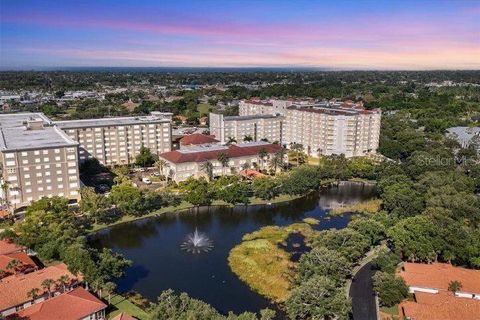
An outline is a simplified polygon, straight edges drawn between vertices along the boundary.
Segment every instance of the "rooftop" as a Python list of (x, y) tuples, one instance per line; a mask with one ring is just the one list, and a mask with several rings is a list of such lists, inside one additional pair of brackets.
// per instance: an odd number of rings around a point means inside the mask
[(227, 146), (219, 145), (204, 145), (193, 148), (189, 148), (188, 150), (176, 150), (160, 154), (159, 157), (173, 163), (202, 162), (210, 160), (216, 160), (219, 154), (224, 153), (226, 154), (228, 158), (233, 158), (257, 155), (262, 148), (269, 153), (274, 153), (283, 148), (279, 145), (260, 141), (258, 142), (245, 143)]
[(53, 123), (60, 128), (65, 129), (96, 127), (116, 126), (123, 125), (148, 124), (157, 123), (170, 123), (170, 120), (164, 117), (149, 115), (151, 116), (133, 117), (117, 117), (111, 118), (89, 119), (77, 120), (57, 121)]
[(224, 120), (229, 121), (245, 121), (259, 119), (266, 119), (277, 118), (277, 116), (276, 115), (266, 114), (259, 114), (257, 115), (236, 116), (226, 116), (225, 115)]
[(183, 145), (197, 145), (211, 143), (218, 143), (219, 141), (214, 138), (215, 137), (211, 135), (207, 135), (196, 133), (193, 134), (184, 136), (184, 137), (180, 139), (180, 143)]
[(56, 265), (47, 267), (43, 269), (30, 273), (13, 275), (3, 278), (0, 282), (0, 292), (2, 293), (0, 296), (0, 311), (3, 310), (8, 309), (13, 306), (16, 306), (30, 300), (27, 293), (34, 288), (40, 288), (39, 296), (42, 294), (41, 290), (43, 290), (41, 284), (46, 279), (58, 280), (62, 275), (66, 275), (73, 281), (81, 280), (81, 276), (75, 276), (70, 272), (65, 264), (61, 263)]
[(468, 269), (459, 267), (455, 267), (450, 264), (444, 263), (434, 263), (430, 264), (418, 263), (411, 263), (407, 262), (403, 266), (400, 274), (404, 279), (408, 286), (422, 287), (447, 291), (450, 281), (460, 281), (462, 284), (461, 292), (480, 293), (480, 271), (478, 270)]
[(107, 308), (107, 305), (89, 292), (81, 287), (78, 287), (71, 291), (52, 298), (40, 303), (35, 304), (19, 312), (18, 315), (21, 319), (38, 320), (47, 320), (60, 319), (64, 320), (73, 319), (83, 319), (90, 315)]
[[(37, 149), (42, 148), (50, 148), (68, 146), (76, 146), (78, 143), (69, 138), (65, 133), (58, 128), (51, 126), (51, 121), (42, 113), (16, 113), (12, 114), (0, 114), (0, 151)], [(27, 120), (40, 126), (39, 128), (31, 129), (27, 128)]]
[(416, 302), (412, 301), (403, 301), (399, 306), (400, 315), (413, 320), (429, 320), (433, 319), (440, 320), (478, 320), (480, 313), (480, 300), (455, 297), (453, 293), (449, 292), (442, 292), (435, 294), (417, 292), (415, 295)]
[(18, 245), (12, 242), (5, 240), (0, 240), (0, 255), (8, 254), (13, 253), (20, 252), (24, 250), (25, 248)]
[(122, 313), (119, 314), (110, 320), (135, 320), (137, 319), (129, 315), (122, 312)]
[(8, 254), (0, 255), (0, 270), (6, 271), (10, 273), (14, 273), (13, 267), (11, 271), (7, 266), (10, 262), (14, 260), (16, 260), (20, 262), (20, 263), (15, 269), (23, 273), (25, 272), (32, 271), (37, 267), (35, 263), (26, 253), (22, 252), (18, 252), (16, 253), (12, 253)]

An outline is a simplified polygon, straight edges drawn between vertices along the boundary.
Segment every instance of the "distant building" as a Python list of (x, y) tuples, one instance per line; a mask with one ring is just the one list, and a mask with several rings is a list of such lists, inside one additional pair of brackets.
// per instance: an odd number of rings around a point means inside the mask
[(334, 99), (328, 101), (298, 100), (291, 99), (287, 100), (277, 100), (263, 101), (254, 99), (240, 102), (239, 110), (240, 116), (251, 116), (258, 115), (267, 116), (279, 115), (283, 117), (282, 124), (282, 143), (288, 147), (294, 144), (301, 144), (306, 153), (313, 156), (322, 155), (343, 154), (347, 157), (362, 156), (376, 152), (379, 143), (381, 112), (379, 109), (371, 110), (366, 110), (361, 102), (346, 101), (342, 102)]
[(0, 161), (2, 165), (2, 176), (7, 186), (7, 192), (3, 195), (3, 187), (1, 197), (7, 200), (9, 210), (15, 210), (43, 197), (59, 196), (78, 201), (80, 184), (78, 168), (78, 142), (73, 140), (57, 127), (52, 125), (51, 121), (42, 113), (20, 113), (16, 114), (0, 114)]
[(216, 144), (220, 142), (212, 135), (207, 135), (196, 133), (188, 135), (184, 136), (179, 140), (181, 149), (188, 147), (200, 145), (211, 144)]
[(452, 127), (447, 129), (446, 130), (447, 136), (448, 136), (454, 139), (460, 144), (462, 148), (468, 148), (473, 141), (480, 138), (480, 127)]
[[(460, 320), (478, 320), (480, 313), (480, 271), (453, 266), (449, 264), (443, 263), (424, 264), (422, 263), (405, 263), (402, 268), (399, 274), (405, 281), (409, 288), (409, 292), (414, 294), (414, 301), (403, 301), (399, 306), (399, 313), (402, 319), (421, 320), (437, 319)], [(456, 292), (450, 292), (448, 289), (451, 282), (456, 281), (461, 282), (461, 288)]]
[(106, 319), (106, 314), (105, 312), (107, 305), (99, 299), (89, 292), (81, 287), (78, 287), (70, 291), (59, 295), (42, 302), (35, 304), (20, 311), (16, 314), (18, 318), (22, 319), (37, 320), (55, 319), (96, 320), (102, 320)]
[(127, 164), (133, 163), (140, 150), (142, 145), (150, 149), (153, 154), (157, 154), (171, 150), (171, 120), (167, 114), (164, 118), (161, 114), (141, 117), (123, 117), (81, 120), (61, 121), (53, 122), (57, 127), (62, 129), (73, 140), (79, 142), (79, 159), (80, 163), (88, 159), (95, 158), (101, 163), (108, 166), (112, 165)]
[(231, 139), (233, 139), (237, 142), (248, 141), (247, 139), (251, 139), (250, 141), (256, 141), (265, 140), (271, 142), (282, 142), (284, 117), (279, 115), (267, 114), (262, 114), (239, 116), (224, 116), (221, 114), (210, 113), (210, 117), (209, 121), (210, 127), (210, 133), (222, 142), (227, 142)]
[[(174, 181), (178, 182), (186, 180), (190, 177), (196, 177), (207, 176), (207, 173), (203, 170), (202, 165), (208, 161), (212, 163), (214, 177), (239, 173), (242, 169), (246, 169), (261, 165), (262, 163), (267, 162), (274, 154), (282, 149), (281, 145), (261, 142), (256, 142), (236, 144), (228, 146), (215, 144), (198, 145), (194, 147), (167, 152), (159, 155), (159, 158), (165, 160), (168, 164), (164, 169), (164, 174), (170, 176)], [(228, 160), (228, 164), (225, 168), (218, 159), (220, 154), (224, 154)], [(259, 154), (263, 149), (268, 155), (264, 160), (260, 159)]]

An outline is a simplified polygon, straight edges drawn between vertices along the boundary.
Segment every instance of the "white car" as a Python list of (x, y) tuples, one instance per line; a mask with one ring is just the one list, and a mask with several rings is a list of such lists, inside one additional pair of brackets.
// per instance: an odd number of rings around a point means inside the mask
[(146, 184), (151, 184), (152, 183), (150, 179), (146, 177), (144, 177), (143, 179), (142, 177), (142, 182)]

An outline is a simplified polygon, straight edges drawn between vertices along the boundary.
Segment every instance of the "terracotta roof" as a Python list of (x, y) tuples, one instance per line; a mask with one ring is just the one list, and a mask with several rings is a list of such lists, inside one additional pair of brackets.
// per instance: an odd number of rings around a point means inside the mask
[(27, 294), (31, 289), (36, 288), (40, 289), (39, 295), (45, 294), (45, 292), (41, 285), (45, 279), (51, 279), (55, 281), (64, 275), (68, 275), (72, 282), (77, 282), (82, 280), (82, 276), (75, 276), (70, 272), (65, 264), (61, 263), (60, 264), (52, 266), (30, 273), (13, 275), (3, 278), (0, 282), (0, 311), (23, 303), (30, 300)]
[(405, 301), (399, 304), (399, 313), (402, 318), (407, 317), (412, 320), (429, 320), (433, 319), (438, 320), (476, 320), (480, 319), (480, 300), (456, 297), (450, 292), (442, 292), (435, 294), (417, 292), (415, 294), (416, 302), (410, 301)]
[(18, 315), (21, 318), (26, 318), (30, 320), (75, 320), (82, 319), (90, 315), (107, 308), (107, 305), (90, 293), (81, 287), (78, 287), (71, 291), (52, 298), (40, 303), (35, 304), (19, 312)]
[(177, 150), (163, 153), (158, 156), (172, 163), (200, 162), (204, 162), (208, 160), (213, 160), (217, 159), (218, 155), (222, 153), (226, 154), (228, 158), (233, 158), (257, 155), (260, 150), (265, 149), (267, 153), (271, 154), (276, 152), (282, 149), (281, 145), (275, 144), (256, 144), (258, 145), (245, 146), (231, 145), (226, 149), (219, 149), (209, 150), (194, 152), (182, 152)]
[(14, 260), (18, 260), (21, 264), (17, 269), (17, 270), (21, 270), (21, 272), (23, 272), (28, 269), (36, 268), (37, 267), (35, 263), (26, 253), (22, 252), (19, 252), (15, 253), (8, 254), (2, 255), (0, 255), (0, 270), (8, 271), (8, 272), (13, 273), (13, 270), (7, 270), (7, 266), (10, 262)]
[(18, 245), (10, 241), (4, 240), (0, 240), (0, 255), (4, 254), (8, 254), (12, 253), (19, 252), (23, 251), (25, 248)]
[(442, 263), (422, 264), (424, 263), (410, 263), (408, 262), (403, 265), (400, 274), (404, 279), (407, 285), (420, 287), (431, 288), (442, 290), (448, 290), (448, 286), (451, 281), (460, 281), (462, 284), (461, 292), (480, 293), (480, 271), (458, 267), (455, 267), (450, 264)]
[(184, 137), (180, 139), (180, 143), (183, 145), (197, 145), (202, 144), (215, 143), (220, 142), (214, 138), (215, 137), (211, 135), (207, 135), (196, 133), (193, 134), (184, 136)]
[(121, 313), (110, 320), (135, 320), (137, 319), (129, 315), (122, 312), (123, 313)]

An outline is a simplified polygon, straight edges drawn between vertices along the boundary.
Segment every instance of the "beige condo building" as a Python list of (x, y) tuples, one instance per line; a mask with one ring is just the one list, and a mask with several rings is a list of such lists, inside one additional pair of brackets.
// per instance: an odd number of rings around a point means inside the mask
[(2, 203), (5, 209), (13, 211), (43, 197), (61, 196), (73, 200), (78, 200), (80, 184), (78, 168), (78, 143), (74, 141), (61, 130), (53, 125), (47, 117), (41, 113), (20, 113), (16, 114), (0, 114), (0, 159), (2, 175), (1, 180), (2, 187), (0, 191)]
[(269, 114), (259, 114), (240, 116), (224, 116), (220, 114), (210, 113), (209, 126), (210, 124), (210, 134), (214, 135), (216, 139), (220, 140), (222, 142), (228, 142), (231, 138), (238, 142), (243, 142), (247, 136), (254, 141), (266, 140), (270, 142), (282, 142), (283, 138), (283, 125), (284, 117), (279, 115)]
[(64, 121), (58, 121), (53, 123), (63, 130), (72, 139), (80, 144), (79, 149), (79, 161), (82, 162), (88, 159), (95, 158), (101, 163), (108, 166), (119, 164), (130, 164), (134, 162), (135, 158), (138, 154), (142, 145), (150, 149), (153, 154), (163, 153), (171, 150), (171, 118), (158, 113), (154, 115), (139, 117), (126, 117), (95, 119)]

